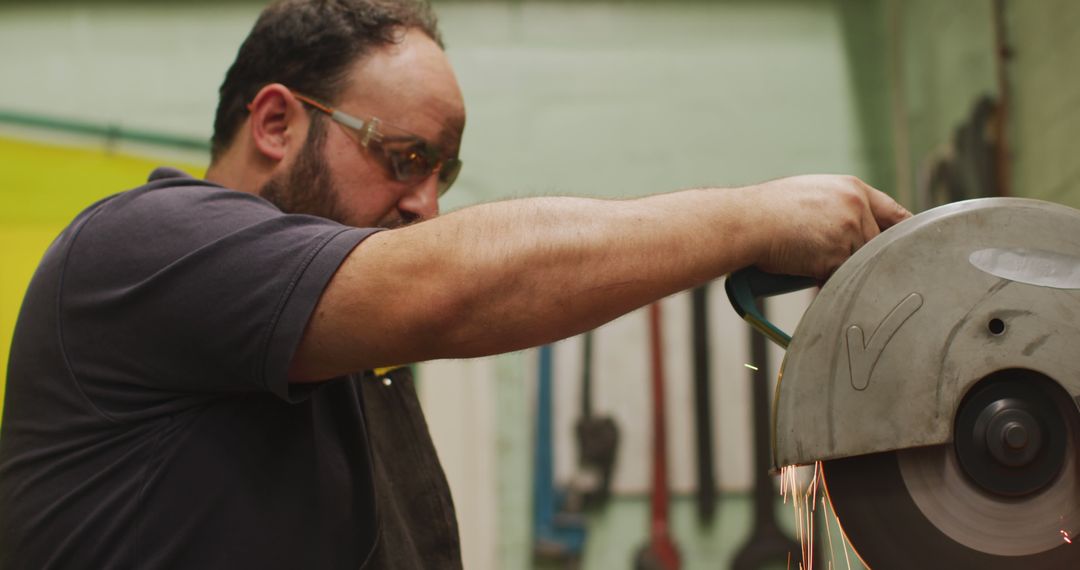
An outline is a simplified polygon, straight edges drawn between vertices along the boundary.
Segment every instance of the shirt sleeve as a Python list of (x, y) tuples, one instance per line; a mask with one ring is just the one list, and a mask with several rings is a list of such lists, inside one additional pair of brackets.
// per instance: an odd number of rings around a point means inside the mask
[(268, 391), (290, 402), (304, 398), (304, 389), (290, 389), (286, 372), (322, 291), (350, 251), (375, 230), (353, 228), (314, 216), (284, 214), (260, 197), (201, 184), (160, 187), (144, 187), (100, 204), (74, 231), (64, 264), (59, 297), (60, 333), (71, 373), (91, 398), (111, 409), (153, 405), (162, 395)]

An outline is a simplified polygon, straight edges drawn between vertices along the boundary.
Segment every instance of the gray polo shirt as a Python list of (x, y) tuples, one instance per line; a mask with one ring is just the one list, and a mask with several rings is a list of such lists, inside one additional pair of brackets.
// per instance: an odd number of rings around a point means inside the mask
[[(146, 185), (102, 200), (81, 213), (48, 249), (28, 289), (13, 339), (0, 444), (0, 560), (3, 568), (337, 568), (380, 567), (379, 556), (399, 555), (404, 568), (446, 555), (449, 566), (460, 565), (453, 507), (406, 368), (388, 385), (367, 372), (311, 385), (289, 385), (286, 371), (321, 292), (349, 252), (375, 230), (348, 227), (318, 217), (284, 214), (262, 198), (222, 188), (165, 167), (154, 171)], [(432, 531), (431, 519), (445, 521)]]

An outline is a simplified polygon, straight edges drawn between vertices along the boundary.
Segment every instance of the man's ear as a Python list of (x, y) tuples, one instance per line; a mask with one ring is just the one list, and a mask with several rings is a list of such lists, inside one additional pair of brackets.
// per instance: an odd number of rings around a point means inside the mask
[(248, 105), (251, 137), (254, 147), (267, 158), (276, 162), (287, 156), (290, 146), (301, 144), (303, 140), (301, 122), (306, 122), (307, 115), (303, 112), (302, 105), (285, 86), (276, 83), (263, 86)]

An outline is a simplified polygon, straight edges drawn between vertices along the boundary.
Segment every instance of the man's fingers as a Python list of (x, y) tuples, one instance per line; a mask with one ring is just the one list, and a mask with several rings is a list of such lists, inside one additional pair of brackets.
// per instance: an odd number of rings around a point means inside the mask
[(880, 227), (880, 223), (876, 218), (875, 214), (870, 209), (864, 208), (861, 215), (861, 230), (863, 242), (864, 244), (878, 235), (884, 228)]
[(871, 212), (880, 230), (884, 230), (910, 217), (911, 213), (885, 193), (872, 187), (867, 186), (867, 195)]

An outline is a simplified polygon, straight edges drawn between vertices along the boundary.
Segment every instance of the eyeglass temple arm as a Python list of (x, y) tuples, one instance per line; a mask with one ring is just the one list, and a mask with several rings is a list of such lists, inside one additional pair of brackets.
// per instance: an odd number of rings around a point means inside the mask
[(361, 133), (361, 137), (360, 144), (366, 147), (372, 141), (379, 141), (383, 138), (377, 127), (380, 122), (378, 118), (372, 118), (366, 122), (356, 117), (347, 114), (338, 110), (334, 110), (331, 114), (332, 120), (336, 121)]
[(361, 144), (367, 146), (373, 139), (378, 140), (381, 138), (377, 130), (377, 126), (379, 122), (378, 118), (373, 118), (369, 121), (365, 121), (319, 102), (307, 96), (295, 91), (291, 91), (294, 96), (301, 101), (308, 104), (329, 115), (336, 122), (362, 133)]

